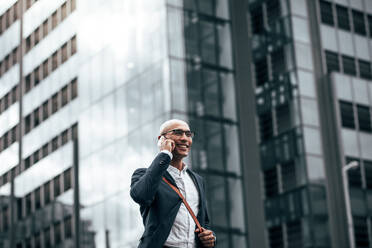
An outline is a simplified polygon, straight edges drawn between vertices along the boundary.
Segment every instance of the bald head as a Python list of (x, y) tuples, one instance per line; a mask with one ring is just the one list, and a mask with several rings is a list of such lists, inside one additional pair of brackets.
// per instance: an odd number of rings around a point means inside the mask
[(189, 130), (189, 126), (185, 121), (177, 119), (172, 119), (167, 121), (166, 121), (160, 126), (159, 135), (160, 135), (165, 132), (173, 129), (173, 127), (179, 125), (179, 124), (187, 126)]

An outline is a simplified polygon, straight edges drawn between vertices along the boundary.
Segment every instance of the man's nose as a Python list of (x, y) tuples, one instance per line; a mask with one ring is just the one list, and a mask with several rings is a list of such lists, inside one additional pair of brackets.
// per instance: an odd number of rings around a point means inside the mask
[(181, 140), (185, 140), (185, 141), (189, 138), (187, 137), (185, 132), (184, 131), (181, 137)]

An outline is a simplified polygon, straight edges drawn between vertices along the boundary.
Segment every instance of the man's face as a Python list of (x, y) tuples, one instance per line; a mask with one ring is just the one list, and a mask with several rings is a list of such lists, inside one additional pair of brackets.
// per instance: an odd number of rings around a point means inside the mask
[[(170, 132), (166, 134), (165, 133), (165, 138), (172, 139), (175, 143), (175, 147), (172, 153), (174, 156), (182, 158), (187, 156), (191, 148), (192, 142), (192, 137), (187, 137), (184, 131), (181, 135), (174, 132)], [(177, 123), (173, 123), (167, 127), (164, 131), (165, 132), (172, 130), (177, 130), (190, 131), (190, 130), (189, 126), (185, 123), (181, 122), (175, 122)]]

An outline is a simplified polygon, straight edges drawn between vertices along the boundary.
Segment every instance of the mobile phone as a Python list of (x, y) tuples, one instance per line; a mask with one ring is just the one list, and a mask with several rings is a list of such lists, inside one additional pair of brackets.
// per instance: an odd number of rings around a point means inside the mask
[(158, 140), (157, 145), (160, 150), (161, 146), (162, 143), (165, 139), (164, 135), (163, 137), (162, 135)]

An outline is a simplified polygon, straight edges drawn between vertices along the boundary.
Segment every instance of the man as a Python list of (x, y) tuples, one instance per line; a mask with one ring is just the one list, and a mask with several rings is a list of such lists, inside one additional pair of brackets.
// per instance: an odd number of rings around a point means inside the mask
[[(135, 171), (132, 176), (130, 195), (140, 206), (140, 210), (145, 228), (144, 234), (142, 235), (138, 248), (160, 248), (164, 247), (179, 248), (190, 248), (215, 247), (215, 236), (208, 226), (209, 222), (206, 204), (206, 200), (203, 179), (197, 174), (188, 168), (182, 160), (188, 155), (192, 144), (193, 133), (186, 122), (174, 119), (165, 122), (161, 125), (158, 140), (158, 144), (160, 151), (151, 164), (148, 169), (142, 168)], [(181, 197), (162, 179), (163, 177), (179, 189), (191, 208), (203, 229), (196, 228), (195, 223), (187, 209), (183, 203)]]

